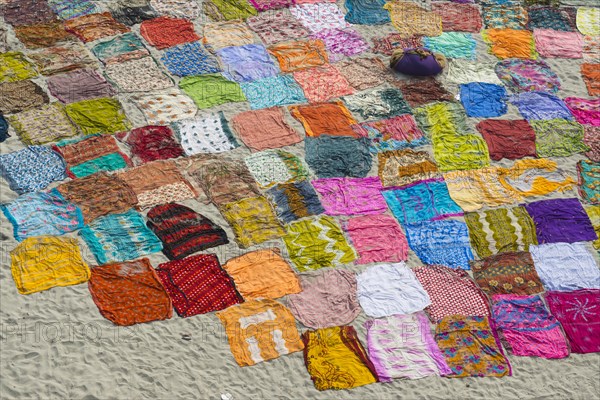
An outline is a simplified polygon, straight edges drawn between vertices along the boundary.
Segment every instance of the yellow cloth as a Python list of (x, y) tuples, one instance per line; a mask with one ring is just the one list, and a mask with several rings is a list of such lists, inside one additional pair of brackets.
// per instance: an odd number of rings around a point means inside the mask
[(576, 24), (578, 29), (582, 34), (592, 36), (600, 36), (600, 8), (594, 7), (579, 7), (577, 10), (576, 20)]
[(416, 4), (410, 2), (394, 0), (386, 3), (383, 8), (389, 11), (392, 24), (403, 38), (409, 38), (413, 36), (440, 36), (442, 33), (442, 17), (438, 14), (428, 10)]
[(39, 236), (25, 239), (11, 253), (12, 274), (18, 290), (22, 294), (29, 294), (46, 290), (58, 286), (67, 286), (79, 284), (88, 281), (90, 277), (90, 269), (82, 259), (77, 239), (49, 236)]
[(594, 205), (590, 206), (587, 206), (585, 209), (596, 232), (599, 238), (592, 243), (595, 249), (600, 250), (600, 205)]
[(547, 159), (523, 159), (515, 162), (513, 166), (509, 168), (500, 168), (499, 180), (503, 186), (510, 190), (514, 190), (521, 196), (527, 197), (544, 195), (555, 191), (564, 192), (573, 189), (577, 182), (573, 177), (567, 175), (557, 168), (557, 162)]

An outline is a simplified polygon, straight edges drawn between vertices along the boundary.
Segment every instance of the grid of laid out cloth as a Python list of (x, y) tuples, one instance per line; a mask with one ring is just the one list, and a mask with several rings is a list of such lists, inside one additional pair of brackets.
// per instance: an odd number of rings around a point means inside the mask
[[(306, 368), (293, 370), (318, 390), (338, 390), (402, 379), (438, 379), (476, 377), (510, 378), (516, 356), (562, 360), (572, 353), (600, 353), (600, 81), (600, 9), (597, 5), (563, 5), (563, 1), (475, 0), (421, 1), (381, 0), (150, 0), (122, 1), (54, 0), (0, 1), (0, 210), (15, 296), (26, 295), (27, 302), (43, 302), (42, 291), (69, 291), (70, 296), (89, 296), (92, 309), (65, 310), (74, 322), (87, 310), (118, 326), (168, 327), (174, 320), (208, 318), (222, 326), (223, 340), (229, 343), (228, 368), (271, 368), (279, 357), (303, 359)], [(423, 47), (445, 56), (445, 69), (435, 77), (415, 79), (387, 68), (393, 51)]]

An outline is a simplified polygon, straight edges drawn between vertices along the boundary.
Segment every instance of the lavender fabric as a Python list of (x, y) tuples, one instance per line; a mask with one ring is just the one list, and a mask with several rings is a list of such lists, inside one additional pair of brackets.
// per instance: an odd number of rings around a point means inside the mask
[(525, 205), (525, 208), (532, 218), (536, 227), (537, 238), (540, 244), (561, 242), (570, 243), (597, 240), (597, 235), (587, 214), (577, 198), (569, 198), (567, 199), (553, 199), (534, 202)]
[(515, 105), (526, 120), (570, 119), (573, 118), (571, 113), (563, 101), (558, 97), (548, 93), (542, 92), (525, 92), (512, 96), (510, 99), (511, 103)]
[(242, 45), (244, 46), (227, 47), (217, 51), (217, 53), (224, 65), (224, 74), (228, 79), (240, 82), (247, 82), (269, 77), (276, 76), (279, 71), (271, 59), (265, 47), (261, 45), (254, 44)]

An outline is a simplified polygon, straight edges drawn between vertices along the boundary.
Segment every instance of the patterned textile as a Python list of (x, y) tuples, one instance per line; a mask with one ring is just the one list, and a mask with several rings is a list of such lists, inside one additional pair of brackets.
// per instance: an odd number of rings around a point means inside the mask
[(352, 116), (350, 112), (340, 100), (334, 102), (317, 104), (295, 106), (289, 107), (291, 115), (303, 124), (307, 137), (318, 137), (322, 135), (339, 136), (357, 136), (351, 125), (358, 123)]
[(312, 68), (294, 72), (293, 76), (303, 90), (307, 100), (312, 103), (324, 102), (336, 97), (340, 97), (346, 95), (353, 94), (354, 90), (334, 66), (330, 65), (325, 65), (318, 67)]
[(21, 81), (0, 83), (0, 113), (8, 113), (6, 114), (17, 113), (32, 108), (44, 105), (49, 102), (48, 96), (43, 89), (34, 82), (30, 80), (23, 80)]
[(374, 262), (397, 262), (406, 260), (408, 257), (408, 244), (405, 236), (397, 222), (391, 216), (385, 215), (370, 216), (353, 217), (343, 223), (343, 227), (357, 252), (359, 257), (356, 264), (366, 264)]
[(407, 236), (409, 246), (416, 254), (423, 263), (430, 265), (437, 264), (446, 265), (454, 269), (469, 269), (469, 263), (473, 258), (471, 247), (469, 245), (469, 234), (466, 223), (456, 220), (442, 220), (438, 221), (430, 221), (417, 223), (404, 226)]
[(541, 60), (536, 60), (506, 59), (498, 63), (495, 68), (497, 75), (509, 89), (514, 92), (531, 91), (537, 91), (555, 93), (560, 89), (561, 85), (559, 78), (551, 69), (545, 61)]
[(419, 181), (439, 177), (437, 167), (427, 152), (407, 149), (408, 150), (400, 150), (386, 151), (378, 153), (378, 174), (384, 187), (395, 186), (402, 186)]
[(354, 89), (358, 91), (364, 90), (373, 87), (378, 86), (383, 84), (387, 75), (387, 68), (379, 58), (375, 57), (368, 58), (357, 58), (350, 60), (344, 60), (335, 64), (335, 67)]
[(464, 216), (468, 227), (472, 246), (480, 257), (488, 257), (494, 254), (499, 253), (528, 250), (530, 245), (538, 243), (534, 223), (524, 207), (518, 206), (511, 208), (501, 208), (488, 210), (477, 213), (466, 213)]
[(131, 0), (118, 0), (113, 4), (109, 4), (109, 8), (111, 13), (116, 20), (121, 23), (130, 26), (142, 23), (144, 21), (158, 17), (158, 15), (154, 8), (151, 7), (147, 0), (129, 1)]
[(100, 172), (84, 178), (76, 179), (59, 185), (54, 191), (59, 194), (65, 199), (77, 205), (81, 210), (86, 224), (90, 223), (97, 218), (104, 215), (112, 213), (123, 213), (136, 205), (137, 201), (135, 194), (129, 186), (121, 179), (117, 176), (109, 175), (105, 172)]
[(173, 312), (171, 301), (148, 259), (143, 258), (135, 261), (97, 266), (92, 269), (88, 286), (93, 300), (102, 315), (116, 325), (126, 326), (160, 320), (171, 319)]
[(333, 267), (345, 264), (350, 263), (356, 259), (356, 254), (345, 238), (341, 229), (332, 217), (326, 216), (321, 216), (303, 219), (293, 222), (286, 225), (287, 233), (283, 238), (293, 264), (300, 271), (307, 271), (327, 267)]
[(371, 317), (378, 318), (399, 314), (404, 315), (420, 311), (431, 304), (429, 297), (417, 279), (413, 271), (402, 262), (397, 264), (381, 264), (369, 267), (357, 276), (357, 294), (360, 305), (366, 314)]
[(36, 108), (30, 109), (8, 117), (8, 120), (23, 143), (35, 145), (48, 143), (60, 140), (60, 139), (77, 135), (77, 130), (69, 119), (62, 104), (57, 102), (55, 102)]
[(387, 56), (391, 56), (394, 49), (400, 48), (404, 49), (405, 48), (422, 47), (423, 45), (421, 36), (403, 37), (403, 35), (396, 33), (392, 33), (382, 37), (376, 37), (372, 38), (373, 45), (372, 46), (372, 51), (375, 53), (379, 53)]
[(570, 346), (572, 353), (595, 353), (600, 352), (600, 316), (599, 312), (600, 308), (600, 290), (578, 290), (571, 292), (548, 292), (545, 297), (552, 314), (556, 317), (561, 324), (569, 341)]
[(201, 39), (194, 30), (193, 23), (185, 19), (174, 18), (167, 16), (162, 16), (154, 19), (144, 21), (140, 26), (140, 34), (150, 45), (159, 49), (165, 49), (183, 43), (194, 42)]
[(564, 101), (567, 107), (578, 122), (585, 125), (600, 126), (600, 99), (591, 99), (591, 100), (575, 97), (568, 97), (564, 99)]
[(504, 158), (512, 160), (527, 157), (536, 157), (536, 134), (532, 127), (526, 120), (512, 120), (490, 119), (481, 121), (477, 125), (478, 130), (486, 141), (490, 157), (493, 161), (498, 161)]
[(411, 113), (411, 109), (404, 99), (400, 90), (391, 88), (377, 89), (345, 97), (343, 99), (349, 110), (356, 114), (360, 115), (363, 120), (377, 119), (393, 117), (398, 115)]
[(276, 301), (268, 299), (250, 301), (238, 306), (231, 307), (216, 314), (225, 328), (233, 356), (239, 366), (247, 366), (277, 358), (283, 355), (300, 351), (304, 346), (295, 325), (295, 320), (288, 309)]
[(238, 82), (249, 82), (278, 75), (278, 69), (273, 62), (264, 46), (256, 44), (250, 44), (246, 45), (229, 47), (218, 50), (217, 54), (224, 65), (224, 76), (231, 80)]
[(298, 143), (302, 140), (296, 130), (289, 126), (285, 120), (285, 116), (282, 108), (274, 107), (267, 109), (243, 112), (236, 115), (231, 119), (231, 124), (245, 145), (254, 151), (278, 148), (291, 145)]
[(26, 193), (9, 203), (0, 205), (0, 208), (8, 220), (13, 226), (13, 235), (17, 241), (21, 241), (29, 237), (35, 236), (52, 235), (57, 236), (80, 229), (83, 225), (83, 217), (80, 210), (76, 205), (71, 203), (52, 193), (35, 192), (33, 193)]
[(260, 37), (265, 44), (272, 45), (279, 42), (292, 41), (309, 35), (309, 32), (291, 14), (288, 9), (282, 10), (272, 11), (268, 13), (260, 13), (259, 15), (248, 18), (246, 22), (251, 29)]
[(354, 125), (353, 129), (359, 137), (364, 137), (369, 138), (371, 145), (371, 152), (376, 153), (391, 150), (403, 149), (409, 147), (416, 147), (430, 143), (419, 128), (414, 118), (411, 114), (404, 114), (398, 116), (382, 120), (362, 123), (358, 125)]
[(444, 32), (468, 32), (479, 33), (482, 27), (482, 18), (478, 7), (473, 4), (442, 2), (436, 2), (431, 4), (432, 11), (440, 15), (442, 19), (442, 24)]
[(285, 183), (295, 181), (303, 180), (308, 178), (308, 171), (300, 158), (291, 153), (281, 150), (267, 150), (247, 156), (244, 160), (251, 174), (260, 186), (266, 188), (278, 183)]
[(186, 43), (169, 48), (166, 50), (161, 58), (161, 60), (171, 74), (178, 76), (188, 76), (215, 73), (221, 70), (216, 59), (197, 41), (192, 43)]
[(129, 132), (121, 132), (116, 135), (118, 139), (129, 147), (135, 165), (139, 165), (145, 163), (157, 160), (176, 158), (184, 155), (184, 151), (179, 143), (175, 138), (174, 133), (168, 126), (146, 126), (134, 129)]
[(342, 58), (357, 55), (369, 49), (369, 45), (361, 35), (354, 29), (349, 27), (342, 29), (338, 28), (326, 29), (320, 31), (312, 35), (313, 38), (322, 40), (325, 44), (330, 56), (330, 61), (338, 60)]
[(454, 100), (454, 96), (445, 89), (433, 78), (424, 78), (426, 79), (414, 80), (407, 80), (392, 82), (392, 83), (401, 90), (404, 98), (412, 108), (417, 107), (433, 102), (442, 101), (450, 101)]
[(461, 84), (459, 94), (461, 102), (465, 110), (468, 117), (484, 118), (497, 117), (503, 115), (507, 112), (507, 93), (504, 87), (499, 85), (479, 82), (474, 82), (466, 84)]
[(495, 84), (502, 84), (495, 72), (494, 69), (498, 63), (494, 62), (478, 62), (462, 59), (448, 59), (446, 82), (458, 85), (473, 82), (479, 82)]
[(501, 168), (499, 178), (502, 184), (517, 192), (520, 195), (525, 197), (542, 195), (550, 193), (554, 191), (565, 192), (574, 188), (575, 181), (573, 178), (557, 167), (557, 162), (547, 159), (526, 159), (516, 161), (512, 168)]
[(116, 21), (108, 11), (103, 13), (95, 13), (77, 17), (70, 19), (64, 23), (65, 29), (75, 35), (84, 42), (90, 42), (109, 36), (113, 36), (131, 31), (128, 27)]
[(130, 97), (143, 114), (146, 120), (149, 125), (166, 125), (173, 121), (177, 121), (182, 119), (194, 117), (198, 110), (193, 100), (186, 96), (176, 89), (170, 89), (160, 92), (148, 94), (142, 94)]
[(591, 160), (595, 162), (600, 162), (600, 127), (588, 126), (584, 126), (584, 135), (583, 142), (589, 147), (589, 151), (585, 153), (587, 157)]
[(59, 154), (44, 146), (29, 146), (23, 149), (13, 152), (0, 155), (0, 173), (4, 179), (8, 181), (10, 189), (19, 194), (38, 191), (44, 189), (52, 182), (66, 179), (66, 165), (64, 160)]
[(512, 375), (511, 367), (503, 352), (500, 342), (487, 316), (470, 316), (454, 315), (445, 317), (436, 327), (435, 334), (436, 342), (452, 372), (448, 377), (482, 377), (487, 376), (500, 377)]
[(600, 63), (583, 63), (580, 68), (582, 77), (587, 88), (588, 94), (591, 96), (596, 96), (600, 95)]
[(141, 39), (135, 33), (127, 33), (109, 40), (103, 41), (92, 47), (92, 51), (96, 57), (106, 65), (117, 62), (119, 62), (142, 57), (149, 56), (149, 52), (144, 45)]
[(4, 116), (0, 114), (0, 143), (4, 142), (10, 136), (8, 133), (9, 127), (8, 123), (4, 117)]
[(544, 291), (543, 285), (535, 269), (531, 254), (527, 252), (506, 252), (499, 254), (493, 255), (478, 261), (472, 261), (471, 264), (474, 278), (480, 288), (490, 296), (500, 294), (523, 295), (528, 295), (540, 293)]
[(585, 62), (586, 61), (593, 62), (600, 59), (600, 36), (583, 36), (583, 51), (582, 55)]
[(487, 29), (516, 29), (514, 30), (524, 29), (528, 20), (527, 11), (520, 5), (518, 1), (510, 1), (497, 2), (494, 0), (487, 0), (482, 2), (482, 13), (484, 24)]
[(384, 9), (385, 0), (362, 1), (360, 0), (346, 0), (344, 4), (347, 11), (345, 18), (346, 21), (352, 24), (360, 24), (371, 25), (386, 24), (391, 21), (388, 11)]
[(256, 10), (260, 12), (276, 9), (287, 8), (295, 4), (295, 0), (248, 0)]
[(315, 34), (325, 29), (345, 28), (347, 24), (344, 19), (344, 15), (338, 6), (333, 3), (316, 3), (312, 4), (300, 4), (292, 6), (289, 9), (293, 16), (306, 28)]
[(408, 38), (414, 36), (438, 36), (442, 34), (442, 18), (439, 14), (430, 11), (414, 3), (395, 0), (385, 4), (384, 9), (388, 10), (390, 14), (392, 24), (399, 32), (403, 38)]
[(374, 319), (366, 321), (364, 325), (367, 331), (367, 339), (369, 356), (375, 368), (377, 374), (381, 382), (390, 382), (394, 379), (418, 379), (429, 376), (443, 376), (452, 373), (432, 336), (430, 323), (421, 311), (410, 315), (394, 315), (381, 319)]
[(105, 73), (108, 79), (122, 92), (128, 93), (135, 92), (144, 92), (148, 91), (166, 89), (175, 86), (173, 82), (161, 69), (152, 57), (144, 57), (107, 65), (105, 69)]
[(93, 135), (80, 139), (64, 140), (57, 143), (52, 149), (62, 155), (67, 164), (67, 175), (72, 178), (82, 178), (93, 174), (100, 171), (113, 171), (125, 168), (132, 165), (128, 156), (121, 151), (114, 137), (110, 135)]
[(223, 266), (225, 270), (232, 278), (240, 294), (247, 300), (263, 298), (270, 299), (274, 299), (288, 295), (303, 292), (298, 278), (286, 260), (281, 256), (278, 248), (253, 251), (228, 260)]
[(38, 75), (34, 65), (29, 61), (25, 57), (22, 52), (8, 52), (0, 54), (0, 82), (13, 82), (27, 79), (34, 78)]
[(186, 18), (190, 20), (196, 19), (202, 15), (202, 8), (200, 4), (194, 1), (178, 0), (150, 0), (150, 6), (160, 14), (166, 14), (180, 18)]
[(5, 1), (0, 4), (0, 11), (5, 23), (15, 26), (30, 25), (41, 23), (48, 23), (56, 21), (56, 16), (46, 1), (34, 0), (20, 0), (18, 1)]
[(424, 42), (425, 46), (431, 51), (442, 54), (448, 58), (461, 58), (473, 60), (475, 57), (476, 42), (475, 41), (470, 33), (454, 32), (444, 32), (440, 35), (435, 37), (425, 37)]
[(379, 177), (367, 177), (365, 178), (333, 178), (313, 180), (312, 184), (320, 196), (326, 214), (331, 215), (360, 215), (379, 214), (384, 213), (387, 209), (386, 203), (380, 192), (382, 187)]
[(569, 12), (563, 9), (552, 7), (532, 7), (528, 9), (528, 19), (527, 28), (528, 30), (541, 29), (551, 29), (557, 31), (566, 31), (570, 32), (575, 31), (575, 22)]
[(600, 9), (596, 7), (580, 7), (577, 9), (576, 24), (578, 29), (582, 34), (592, 36), (600, 36)]
[(130, 129), (130, 124), (120, 103), (117, 99), (109, 98), (99, 98), (72, 103), (65, 106), (65, 110), (70, 119), (73, 121), (84, 134), (113, 133), (119, 131)]
[(429, 317), (432, 323), (438, 323), (443, 319), (454, 315), (477, 316), (490, 316), (490, 311), (487, 297), (469, 276), (467, 272), (453, 269), (440, 265), (429, 265), (415, 268), (413, 270), (417, 278), (431, 299), (431, 304), (425, 310)]
[(199, 109), (203, 109), (233, 102), (242, 102), (247, 100), (238, 83), (227, 80), (226, 78), (219, 74), (203, 74), (205, 75), (184, 77), (179, 83), (179, 87), (193, 100)]
[(61, 19), (66, 20), (83, 16), (95, 13), (98, 11), (97, 7), (92, 1), (88, 0), (47, 0), (49, 5), (52, 9)]
[(221, 310), (243, 302), (242, 298), (235, 288), (233, 281), (222, 268), (216, 254), (202, 254), (160, 264), (155, 271), (166, 290), (178, 315), (185, 318), (200, 314)]
[(270, 204), (267, 199), (261, 196), (247, 198), (237, 201), (220, 205), (220, 209), (221, 213), (230, 226), (235, 235), (235, 240), (241, 248), (247, 248), (264, 242), (282, 237), (285, 233), (285, 231), (279, 222)]
[(77, 69), (86, 68), (96, 68), (97, 62), (87, 48), (81, 44), (73, 42), (74, 43), (64, 43), (59, 46), (41, 49), (34, 52), (30, 52), (28, 56), (36, 65), (39, 72), (43, 75), (48, 76)]
[(598, 250), (600, 249), (600, 205), (592, 205), (585, 208), (585, 209), (594, 227), (594, 229), (599, 239), (595, 240), (592, 244), (595, 249)]
[(530, 249), (535, 266), (543, 284), (547, 291), (572, 291), (580, 289), (592, 288), (596, 289), (600, 288), (600, 274), (598, 264), (594, 256), (583, 242), (577, 243), (555, 243), (541, 244), (537, 246), (532, 245)]
[(118, 175), (133, 191), (137, 197), (138, 202), (136, 206), (142, 209), (152, 207), (156, 205), (185, 200), (196, 197), (196, 191), (192, 186), (183, 176), (173, 160), (160, 160), (150, 162), (134, 168), (119, 172)]
[(109, 82), (95, 70), (91, 69), (79, 69), (65, 74), (53, 75), (47, 79), (47, 83), (49, 92), (60, 101), (64, 103), (71, 103), (96, 98), (110, 97), (114, 96), (117, 92)]
[(59, 42), (68, 41), (72, 41), (76, 38), (70, 33), (65, 30), (64, 24), (55, 22), (50, 23), (20, 26), (14, 27), (15, 35), (27, 48), (31, 49), (56, 46)]
[(283, 73), (288, 72), (292, 72), (308, 68), (325, 65), (329, 62), (328, 56), (326, 51), (325, 44), (320, 40), (308, 40), (302, 41), (293, 41), (275, 45), (268, 48), (269, 53), (276, 58), (279, 63), (280, 69)]
[(162, 250), (165, 255), (171, 260), (180, 259), (199, 251), (229, 243), (225, 231), (209, 219), (187, 207), (174, 203), (165, 204), (157, 206), (149, 210), (147, 216), (148, 221), (147, 225), (161, 241), (163, 245)]
[(500, 59), (514, 58), (527, 59), (537, 59), (532, 31), (513, 29), (489, 29), (482, 32), (484, 40), (490, 45), (490, 52)]
[(594, 204), (600, 204), (600, 163), (596, 163), (586, 160), (582, 160), (577, 163), (579, 179), (579, 194), (583, 201)]
[(213, 52), (227, 47), (247, 45), (255, 42), (255, 38), (252, 31), (248, 27), (247, 25), (240, 21), (227, 21), (229, 22), (209, 23), (204, 26), (204, 35), (203, 42), (208, 49)]
[(568, 356), (570, 352), (565, 336), (558, 321), (547, 309), (539, 296), (507, 295), (493, 295), (493, 319), (499, 333), (508, 345), (507, 347), (512, 354), (518, 356), (531, 356), (551, 359), (564, 358)]
[(526, 204), (525, 208), (533, 220), (535, 225), (539, 243), (558, 243), (556, 242), (570, 243), (596, 240), (598, 238), (595, 232), (588, 216), (577, 198), (569, 198), (565, 199), (555, 199), (543, 200)]
[(458, 216), (462, 215), (462, 210), (452, 199), (449, 194), (447, 186), (443, 179), (439, 178), (416, 182), (402, 187), (385, 189), (381, 192), (390, 209), (394, 215), (402, 225), (426, 221), (438, 220), (453, 216)]
[[(76, 285), (87, 281), (90, 276), (90, 269), (81, 256), (80, 250), (77, 239), (49, 236), (39, 236), (26, 239), (10, 252), (11, 262), (11, 271), (17, 288), (20, 294), (30, 294), (56, 287)], [(43, 255), (51, 255), (50, 258)]]
[(316, 192), (308, 181), (293, 182), (278, 184), (267, 190), (266, 194), (276, 211), (278, 218), (284, 223), (288, 223), (298, 219), (323, 213), (324, 211)]
[(246, 0), (203, 0), (204, 13), (214, 21), (235, 20), (240, 19), (242, 20), (252, 16), (258, 15), (256, 9)]
[(254, 110), (284, 105), (303, 103), (307, 101), (301, 88), (291, 75), (279, 75), (250, 82), (245, 82), (241, 83), (242, 90), (246, 98), (250, 104), (250, 108)]
[(549, 29), (534, 29), (534, 37), (536, 49), (541, 56), (547, 58), (582, 58), (583, 44), (583, 38), (578, 32), (562, 32)]
[(356, 295), (357, 282), (355, 273), (345, 270), (335, 269), (325, 271), (315, 275), (302, 275), (301, 280), (302, 291), (287, 298), (287, 303), (295, 317), (306, 327), (317, 329), (349, 324), (360, 314), (360, 307)]
[(179, 138), (185, 154), (189, 156), (202, 153), (219, 153), (235, 149), (240, 146), (230, 130), (223, 112), (219, 111), (218, 113), (202, 114), (193, 118), (177, 121), (172, 123), (172, 127)]
[(528, 120), (540, 120), (563, 119), (569, 120), (573, 118), (569, 110), (561, 99), (551, 94), (543, 92), (524, 92), (512, 96), (510, 99), (512, 104), (516, 106), (523, 117)]
[(582, 126), (576, 122), (562, 119), (555, 119), (541, 120), (531, 120), (530, 123), (536, 133), (536, 147), (538, 156), (543, 157), (567, 157), (574, 154), (583, 153), (589, 149), (582, 141), (584, 136), (584, 130)]
[(304, 358), (308, 372), (317, 390), (342, 389), (349, 389), (377, 382), (378, 378), (374, 367), (361, 343), (355, 330), (352, 326), (338, 326), (312, 331), (307, 331), (302, 334), (302, 338), (304, 345)]
[(349, 176), (354, 177), (365, 177), (371, 169), (372, 159), (369, 149), (369, 141), (365, 138), (356, 139), (351, 137), (342, 137), (327, 135), (322, 135), (316, 138), (308, 137), (305, 140), (306, 162), (318, 178), (328, 178)]

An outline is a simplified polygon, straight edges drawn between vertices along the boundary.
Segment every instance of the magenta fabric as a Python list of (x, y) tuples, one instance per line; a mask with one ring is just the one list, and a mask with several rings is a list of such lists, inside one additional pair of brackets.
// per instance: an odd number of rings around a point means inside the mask
[(394, 217), (384, 214), (380, 215), (372, 215), (353, 217), (344, 222), (343, 226), (359, 256), (356, 264), (366, 264), (376, 262), (397, 262), (407, 260), (408, 256), (408, 243), (405, 235)]
[(296, 3), (295, 0), (248, 0), (256, 10), (260, 12), (277, 9), (288, 8)]
[(321, 197), (321, 202), (326, 214), (333, 215), (380, 214), (387, 210), (387, 205), (381, 193), (382, 185), (379, 177), (368, 177), (366, 178), (329, 178), (313, 180), (312, 183), (315, 189)]
[(600, 289), (584, 289), (571, 292), (546, 292), (546, 300), (552, 313), (560, 322), (566, 334), (571, 346), (572, 353), (589, 353), (600, 352)]
[(313, 35), (313, 38), (322, 40), (325, 44), (327, 49), (330, 54), (330, 61), (335, 61), (342, 58), (344, 56), (353, 56), (361, 53), (369, 49), (369, 45), (357, 31), (351, 28), (346, 28), (342, 29), (336, 28), (331, 29), (324, 29)]
[(514, 355), (546, 358), (551, 359), (566, 358), (569, 354), (569, 346), (558, 320), (547, 310), (540, 296), (535, 296), (504, 294), (492, 296), (492, 311), (495, 324), (509, 351)]
[(569, 97), (564, 99), (565, 104), (579, 123), (585, 125), (600, 126), (600, 98), (592, 99), (588, 99), (572, 97)]

